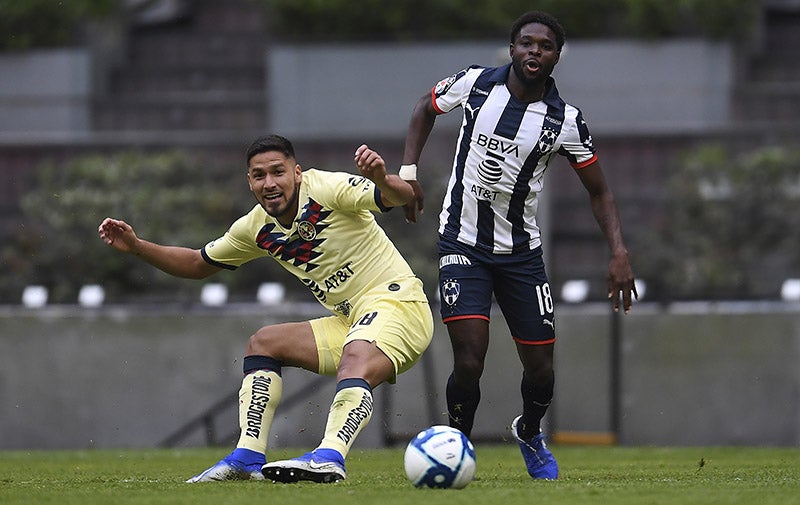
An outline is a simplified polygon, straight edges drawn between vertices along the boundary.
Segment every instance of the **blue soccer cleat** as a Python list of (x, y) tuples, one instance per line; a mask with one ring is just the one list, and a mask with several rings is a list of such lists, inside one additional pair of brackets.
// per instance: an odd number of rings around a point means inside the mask
[(531, 439), (527, 441), (520, 438), (517, 431), (517, 424), (521, 417), (519, 416), (512, 421), (511, 429), (512, 433), (517, 441), (530, 476), (535, 479), (554, 480), (558, 478), (558, 465), (552, 453), (546, 446), (543, 435), (541, 432)]
[(346, 478), (344, 460), (340, 452), (330, 449), (316, 449), (297, 458), (267, 463), (262, 468), (263, 477), (276, 482), (291, 483), (302, 481), (311, 481), (319, 483), (332, 483)]
[(201, 473), (187, 480), (187, 483), (235, 480), (264, 480), (261, 468), (266, 461), (264, 455), (247, 449), (235, 449), (231, 454)]

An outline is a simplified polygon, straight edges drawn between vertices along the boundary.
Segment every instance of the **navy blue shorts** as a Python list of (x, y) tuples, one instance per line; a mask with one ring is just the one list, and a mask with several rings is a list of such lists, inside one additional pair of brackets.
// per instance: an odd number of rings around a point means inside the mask
[(491, 254), (455, 241), (440, 239), (439, 244), (439, 284), (441, 299), (441, 315), (444, 323), (462, 319), (477, 318), (489, 321), (493, 294), (506, 320), (513, 340), (525, 344), (549, 344), (555, 342), (554, 321), (554, 302), (545, 270), (541, 247), (532, 250), (511, 254)]

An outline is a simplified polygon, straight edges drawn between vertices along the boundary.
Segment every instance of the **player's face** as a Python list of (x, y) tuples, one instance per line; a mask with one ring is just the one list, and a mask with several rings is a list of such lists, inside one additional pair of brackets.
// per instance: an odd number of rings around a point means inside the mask
[(275, 151), (271, 151), (257, 154), (250, 159), (248, 170), (248, 185), (259, 203), (269, 215), (275, 218), (285, 227), (290, 227), (298, 211), (298, 194), (302, 176), (301, 167), (294, 159), (288, 158), (282, 153)]
[(555, 34), (548, 26), (538, 23), (530, 23), (523, 26), (514, 43), (510, 45), (510, 53), (514, 73), (524, 86), (529, 86), (538, 84), (551, 74), (560, 57)]

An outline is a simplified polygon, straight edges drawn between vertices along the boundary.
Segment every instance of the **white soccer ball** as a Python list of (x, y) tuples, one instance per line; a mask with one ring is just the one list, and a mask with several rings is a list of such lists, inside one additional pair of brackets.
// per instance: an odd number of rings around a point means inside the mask
[(460, 489), (465, 487), (473, 480), (476, 467), (476, 462), (474, 448), (472, 444), (462, 432), (449, 426), (435, 425), (421, 432), (410, 441), (406, 449), (404, 459), (404, 465), (407, 476), (415, 487), (450, 488)]

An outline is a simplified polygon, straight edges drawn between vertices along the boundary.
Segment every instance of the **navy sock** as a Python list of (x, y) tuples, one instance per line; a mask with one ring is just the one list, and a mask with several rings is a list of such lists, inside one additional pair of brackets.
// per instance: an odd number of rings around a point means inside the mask
[(351, 387), (360, 387), (372, 392), (372, 388), (370, 386), (367, 381), (361, 378), (346, 378), (338, 382), (336, 388), (336, 393), (343, 389)]
[(460, 430), (468, 437), (470, 437), (473, 426), (475, 414), (479, 403), (481, 395), (479, 383), (476, 383), (472, 389), (464, 389), (457, 385), (454, 380), (452, 373), (448, 379), (446, 390), (446, 399), (450, 426)]
[(257, 370), (269, 370), (281, 375), (282, 362), (274, 358), (266, 356), (256, 355), (252, 355), (248, 356), (245, 356), (243, 360), (243, 373), (246, 375)]
[(517, 425), (517, 435), (524, 440), (528, 440), (539, 434), (541, 421), (545, 414), (553, 398), (554, 384), (554, 375), (552, 372), (548, 380), (537, 383), (529, 379), (524, 372), (521, 383), (521, 391), (523, 402), (523, 411), (522, 416)]

